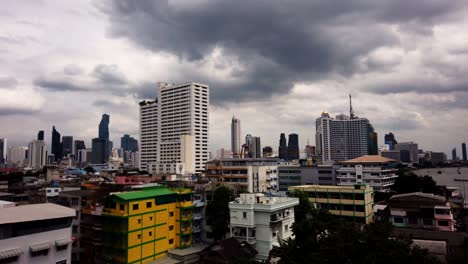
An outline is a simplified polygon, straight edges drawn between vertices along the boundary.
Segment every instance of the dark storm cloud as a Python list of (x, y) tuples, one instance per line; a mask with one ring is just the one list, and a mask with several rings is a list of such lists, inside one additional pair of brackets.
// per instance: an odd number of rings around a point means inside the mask
[(56, 80), (48, 79), (44, 77), (42, 77), (35, 80), (34, 81), (34, 85), (35, 85), (48, 90), (53, 91), (59, 92), (64, 91), (81, 91), (79, 92), (87, 91), (91, 91), (91, 89), (90, 88), (81, 86), (76, 84), (72, 81), (68, 80)]
[[(300, 0), (284, 2), (279, 0), (259, 1), (204, 1), (181, 6), (164, 1), (143, 0), (139, 1), (110, 0), (98, 7), (107, 14), (111, 23), (109, 30), (110, 36), (128, 38), (138, 45), (154, 52), (170, 52), (189, 62), (201, 61), (216, 48), (221, 48), (224, 56), (237, 59), (241, 62), (243, 69), (234, 73), (237, 81), (229, 82), (206, 80), (211, 86), (212, 99), (214, 103), (230, 101), (267, 98), (273, 94), (284, 94), (289, 92), (294, 82), (315, 80), (326, 78), (328, 74), (351, 75), (359, 70), (356, 65), (357, 59), (380, 47), (399, 45), (399, 39), (385, 26), (389, 24), (397, 24), (403, 29), (416, 31), (420, 34), (432, 34), (432, 28), (436, 22), (449, 20), (453, 14), (463, 9), (459, 6), (467, 2), (461, 0), (451, 1), (432, 0), (428, 1), (378, 1), (370, 0), (348, 1), (324, 1)], [(378, 64), (372, 66), (368, 71), (375, 71), (380, 69)], [(186, 81), (186, 76), (182, 73), (179, 81)], [(196, 81), (205, 81), (202, 75)]]

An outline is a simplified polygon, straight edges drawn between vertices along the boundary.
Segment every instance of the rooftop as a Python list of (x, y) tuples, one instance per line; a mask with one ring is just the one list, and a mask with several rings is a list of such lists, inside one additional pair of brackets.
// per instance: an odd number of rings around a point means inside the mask
[(396, 162), (396, 160), (395, 160), (380, 156), (381, 155), (365, 155), (354, 159), (343, 161), (341, 162), (345, 164), (348, 163), (383, 163)]
[(41, 204), (32, 204), (13, 207), (5, 208), (0, 208), (0, 225), (3, 224), (24, 222), (53, 219), (69, 217), (73, 217), (76, 215), (76, 211), (73, 209), (59, 205), (50, 203), (45, 203)]
[(419, 197), (423, 198), (427, 198), (444, 202), (446, 201), (445, 197), (428, 193), (416, 192), (412, 192), (414, 193), (409, 193), (394, 195), (391, 198), (390, 196), (390, 200), (395, 200), (400, 198)]
[(163, 186), (153, 186), (151, 187), (141, 189), (143, 190), (118, 193), (113, 193), (112, 195), (122, 200), (136, 200), (150, 198), (157, 196), (176, 194), (177, 193)]
[(356, 186), (359, 186), (361, 190), (369, 188), (372, 188), (368, 185), (362, 184), (363, 185), (358, 184), (360, 185), (348, 186), (344, 186), (326, 185), (306, 185), (290, 186), (289, 188), (293, 190), (296, 189), (337, 189), (335, 190), (343, 189), (347, 189), (351, 190), (352, 189), (354, 190)]

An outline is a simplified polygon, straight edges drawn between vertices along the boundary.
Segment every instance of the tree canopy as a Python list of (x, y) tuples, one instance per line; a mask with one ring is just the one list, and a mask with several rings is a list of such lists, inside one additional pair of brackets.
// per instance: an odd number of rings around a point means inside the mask
[(396, 193), (400, 194), (405, 193), (418, 192), (431, 193), (441, 195), (445, 195), (445, 188), (442, 186), (438, 186), (434, 180), (429, 176), (419, 176), (411, 172), (406, 170), (402, 171), (400, 169), (399, 176), (396, 180), (392, 188)]
[(224, 186), (221, 186), (214, 190), (212, 199), (208, 202), (206, 212), (207, 221), (210, 225), (212, 229), (213, 233), (213, 238), (216, 240), (220, 240), (225, 238), (228, 231), (229, 222), (230, 220), (229, 203), (232, 199), (232, 190)]

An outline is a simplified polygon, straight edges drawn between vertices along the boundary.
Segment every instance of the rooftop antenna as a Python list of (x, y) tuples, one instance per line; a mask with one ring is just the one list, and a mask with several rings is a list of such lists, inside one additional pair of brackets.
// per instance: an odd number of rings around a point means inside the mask
[(350, 119), (354, 119), (355, 118), (355, 114), (353, 109), (352, 106), (352, 98), (351, 94), (349, 94), (350, 108)]

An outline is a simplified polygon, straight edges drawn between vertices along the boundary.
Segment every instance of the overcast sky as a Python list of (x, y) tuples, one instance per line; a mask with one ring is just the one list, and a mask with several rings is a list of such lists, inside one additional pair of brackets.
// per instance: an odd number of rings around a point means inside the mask
[(230, 147), (230, 122), (233, 114), (241, 120), (243, 134), (249, 133), (261, 137), (263, 146), (270, 145), (277, 149), (280, 133), (299, 133), (301, 147), (309, 140), (314, 145), (315, 120), (323, 110), (334, 116), (348, 111), (348, 93), (353, 94), (353, 106), (358, 115), (369, 119), (379, 134), (379, 145), (383, 143), (383, 134), (392, 131), (399, 141), (417, 141), (422, 149), (448, 152), (456, 146), (460, 155), (460, 144), (468, 138), (468, 0), (398, 0), (386, 1), (364, 0), (290, 0), (223, 1), (219, 0), (112, 0), (106, 1), (14, 0), (2, 2), (0, 13), (0, 137), (7, 137), (10, 145), (25, 145), (36, 136), (38, 130), (46, 130), (46, 139), (50, 144), (52, 124), (64, 135), (72, 135), (76, 139), (84, 139), (90, 148), (90, 139), (97, 136), (97, 127), (103, 113), (110, 114), (110, 134), (115, 146), (120, 146), (120, 136), (125, 133), (138, 137), (138, 101), (155, 96), (157, 82), (201, 82), (210, 85), (210, 150)]

